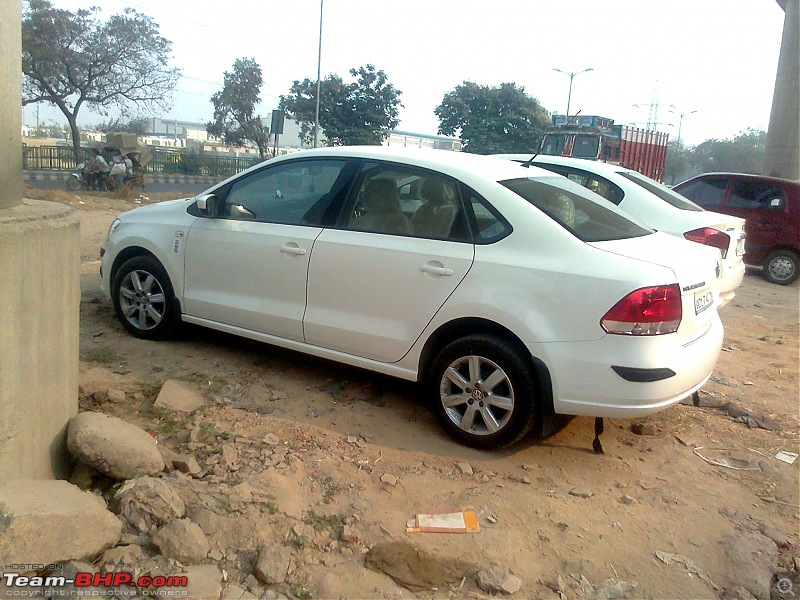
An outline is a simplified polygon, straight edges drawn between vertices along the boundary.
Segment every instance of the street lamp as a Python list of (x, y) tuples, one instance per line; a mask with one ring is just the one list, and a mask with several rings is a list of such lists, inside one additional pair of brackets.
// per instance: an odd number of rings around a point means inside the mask
[[(678, 148), (680, 148), (681, 138), (682, 120), (684, 117), (698, 112), (697, 110), (689, 111), (691, 112), (681, 113), (675, 110), (668, 110), (668, 112), (675, 114), (679, 114), (679, 123), (677, 140), (676, 144)], [(678, 109), (674, 105), (670, 105), (670, 109)]]
[(553, 68), (553, 70), (566, 75), (570, 78), (570, 82), (569, 89), (566, 116), (569, 117), (570, 103), (572, 86), (574, 77), (582, 73), (588, 72), (593, 70), (593, 68), (588, 68), (582, 71), (573, 73), (563, 71), (557, 68)]
[(320, 0), (320, 16), (319, 35), (318, 58), (318, 67), (316, 93), (315, 123), (314, 128), (314, 148), (318, 147), (319, 129), (320, 96), (321, 59), (322, 38), (323, 8), (323, 4), (324, 0)]

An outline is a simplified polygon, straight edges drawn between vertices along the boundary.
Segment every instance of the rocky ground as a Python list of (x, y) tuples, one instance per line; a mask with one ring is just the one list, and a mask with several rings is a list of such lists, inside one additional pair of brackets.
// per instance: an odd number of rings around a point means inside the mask
[[(87, 470), (75, 482), (103, 494), (125, 525), (120, 543), (94, 560), (93, 568), (174, 574), (191, 564), (197, 580), (212, 582), (200, 594), (228, 597), (366, 598), (486, 597), (509, 592), (515, 597), (606, 598), (657, 598), (768, 597), (781, 577), (797, 583), (800, 566), (798, 468), (774, 458), (779, 451), (800, 453), (798, 441), (798, 284), (784, 288), (764, 282), (758, 273), (748, 273), (734, 301), (721, 312), (726, 331), (724, 350), (713, 378), (700, 393), (701, 406), (678, 405), (643, 421), (606, 420), (603, 455), (592, 453), (593, 420), (576, 418), (549, 439), (527, 439), (506, 451), (487, 453), (464, 448), (442, 435), (414, 385), (199, 328), (185, 327), (176, 339), (154, 344), (127, 336), (99, 291), (98, 250), (115, 213), (150, 200), (65, 196), (58, 199), (74, 205), (82, 218), (81, 409), (120, 418), (153, 434), (168, 467), (164, 473), (131, 480), (148, 489), (120, 502), (121, 485)], [(480, 528), (478, 534), (406, 533), (406, 525), (418, 513), (459, 511), (474, 508)], [(184, 506), (160, 520), (141, 516), (155, 489)]]

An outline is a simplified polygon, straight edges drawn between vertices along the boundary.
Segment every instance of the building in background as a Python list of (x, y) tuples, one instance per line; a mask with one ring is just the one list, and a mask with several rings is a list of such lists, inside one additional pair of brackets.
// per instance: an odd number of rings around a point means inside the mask
[(444, 150), (457, 151), (461, 151), (461, 141), (457, 138), (440, 135), (425, 134), (402, 131), (396, 129), (391, 131), (389, 137), (384, 141), (383, 145), (388, 146), (395, 146), (425, 148), (440, 149)]

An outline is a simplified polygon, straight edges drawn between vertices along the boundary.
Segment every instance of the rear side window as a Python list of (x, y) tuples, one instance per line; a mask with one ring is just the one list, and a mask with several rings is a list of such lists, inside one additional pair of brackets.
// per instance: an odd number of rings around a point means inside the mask
[(728, 178), (722, 177), (714, 177), (712, 178), (704, 178), (693, 182), (680, 189), (680, 194), (699, 205), (703, 207), (712, 207), (721, 206), (728, 183)]
[(783, 195), (780, 188), (767, 182), (761, 182), (753, 180), (743, 179), (736, 179), (734, 183), (728, 202), (728, 206), (734, 208), (765, 210), (780, 208), (783, 204)]
[(631, 238), (649, 235), (652, 231), (637, 224), (594, 199), (581, 187), (560, 177), (544, 179), (535, 179), (521, 178), (499, 182), (532, 204), (584, 242), (596, 242)]
[[(692, 211), (703, 211), (702, 207), (688, 200), (683, 196), (671, 190), (665, 186), (647, 177), (636, 172), (628, 171), (620, 171), (618, 174), (643, 188), (669, 204), (681, 210)], [(724, 194), (724, 186), (722, 190)]]
[(624, 193), (622, 189), (607, 179), (595, 174), (579, 169), (562, 165), (558, 165), (536, 162), (535, 166), (541, 167), (564, 176), (578, 184), (601, 196), (616, 205), (620, 203), (624, 197)]
[(474, 243), (479, 244), (488, 244), (498, 241), (511, 233), (512, 229), (509, 223), (487, 202), (478, 194), (466, 186), (461, 184), (461, 195), (470, 213)]

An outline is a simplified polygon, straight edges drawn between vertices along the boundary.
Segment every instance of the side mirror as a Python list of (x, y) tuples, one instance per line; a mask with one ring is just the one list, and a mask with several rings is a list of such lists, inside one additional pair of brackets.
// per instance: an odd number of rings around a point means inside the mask
[(205, 194), (198, 197), (196, 203), (199, 213), (203, 216), (214, 218), (214, 217), (218, 216), (219, 200), (215, 194), (211, 193), (212, 194)]

